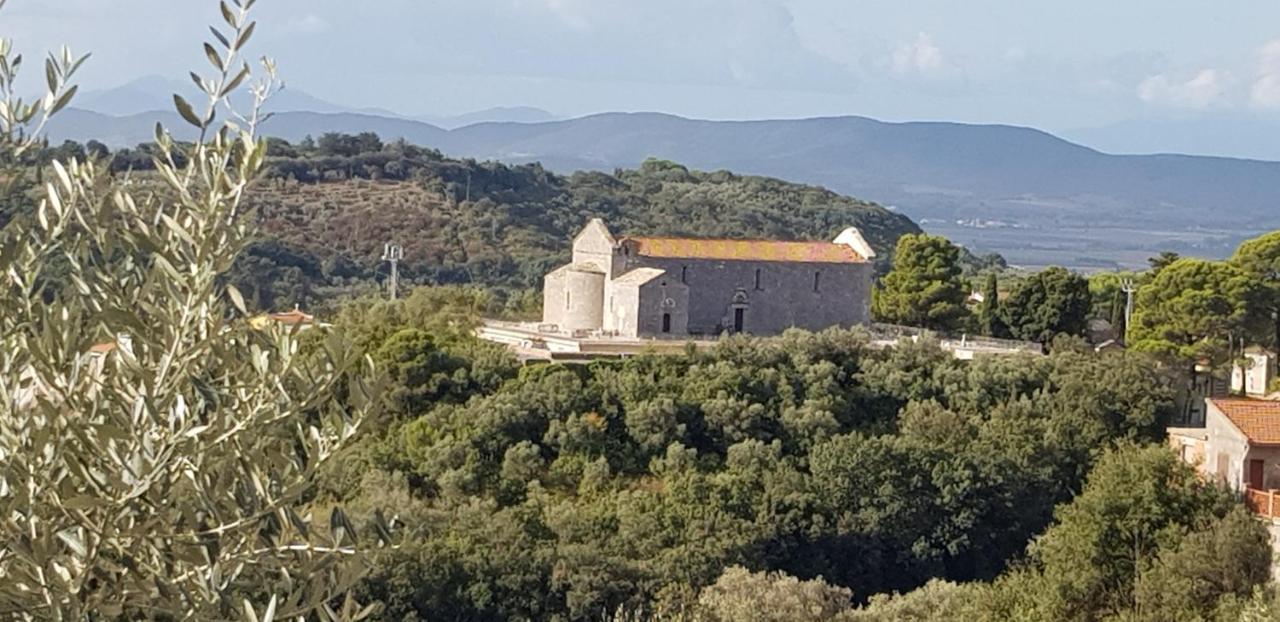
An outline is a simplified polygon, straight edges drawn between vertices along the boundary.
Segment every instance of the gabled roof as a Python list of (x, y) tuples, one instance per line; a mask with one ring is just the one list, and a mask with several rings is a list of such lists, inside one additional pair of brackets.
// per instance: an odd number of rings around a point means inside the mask
[(314, 317), (297, 309), (288, 312), (274, 313), (269, 314), (270, 319), (281, 324), (291, 325), (308, 324), (314, 321)]
[(587, 235), (592, 234), (599, 236), (610, 244), (616, 243), (616, 239), (605, 224), (601, 218), (593, 218), (588, 223), (574, 238), (575, 243), (580, 239)]
[(627, 237), (620, 242), (627, 246), (636, 254), (649, 257), (672, 258), (810, 263), (864, 263), (868, 260), (848, 245), (822, 241), (784, 241), (643, 237)]
[(1280, 444), (1280, 402), (1238, 398), (1214, 399), (1210, 402), (1226, 416), (1229, 421), (1246, 436), (1250, 443), (1266, 445)]
[(640, 286), (652, 281), (657, 278), (666, 274), (665, 270), (654, 268), (637, 268), (626, 273), (613, 280), (614, 286)]
[(603, 274), (604, 270), (594, 262), (578, 262), (564, 265), (551, 271), (548, 276), (561, 274), (567, 272), (577, 272)]
[(269, 313), (259, 315), (254, 317), (249, 320), (250, 324), (256, 329), (262, 330), (273, 323), (288, 326), (309, 326), (314, 324), (314, 316), (303, 312), (296, 307), (293, 311)]

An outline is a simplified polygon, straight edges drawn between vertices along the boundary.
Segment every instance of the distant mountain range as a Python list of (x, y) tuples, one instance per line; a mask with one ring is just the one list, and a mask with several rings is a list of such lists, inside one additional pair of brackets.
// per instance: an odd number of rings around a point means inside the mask
[[(271, 97), (266, 108), (268, 112), (348, 113), (425, 122), (441, 128), (450, 129), (483, 122), (542, 122), (556, 120), (556, 115), (542, 109), (523, 106), (491, 108), (457, 115), (405, 115), (379, 108), (358, 108), (333, 103), (300, 90), (286, 87)], [(130, 117), (158, 111), (171, 111), (173, 107), (172, 94), (177, 93), (194, 101), (198, 93), (193, 83), (171, 80), (158, 76), (147, 76), (113, 88), (82, 93), (75, 100), (76, 107), (82, 110), (117, 117)]]
[[(980, 250), (999, 250), (1016, 263), (1035, 265), (1055, 263), (1081, 268), (1135, 266), (1165, 248), (1198, 255), (1223, 256), (1241, 239), (1259, 231), (1280, 228), (1280, 162), (1177, 155), (1110, 155), (1031, 128), (934, 122), (890, 123), (855, 116), (811, 119), (732, 122), (696, 120), (654, 113), (610, 113), (568, 120), (545, 120), (537, 110), (505, 109), (500, 112), (519, 119), (493, 123), (482, 113), (467, 119), (481, 121), (450, 129), (416, 119), (364, 111), (285, 111), (286, 106), (309, 104), (305, 99), (275, 102), (277, 113), (264, 127), (264, 133), (293, 141), (327, 132), (376, 132), (385, 139), (401, 138), (451, 155), (514, 162), (538, 161), (556, 171), (633, 167), (650, 157), (669, 159), (703, 170), (725, 169), (821, 185), (838, 192), (892, 206), (926, 226)], [(174, 114), (153, 112), (120, 116), (72, 108), (50, 130), (52, 139), (96, 139), (117, 146), (149, 141), (157, 119), (182, 135), (182, 125)], [(111, 111), (127, 94), (117, 92), (77, 103)]]
[(1258, 115), (1215, 116), (1210, 118), (1132, 119), (1100, 126), (1067, 130), (1061, 133), (1064, 138), (1112, 153), (1160, 153), (1211, 154), (1254, 159), (1273, 160), (1280, 159), (1280, 123), (1276, 119)]

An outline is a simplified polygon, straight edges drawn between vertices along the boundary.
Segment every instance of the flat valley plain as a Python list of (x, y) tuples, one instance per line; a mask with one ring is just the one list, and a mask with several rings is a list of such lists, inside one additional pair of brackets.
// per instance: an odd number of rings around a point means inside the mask
[(1012, 265), (1033, 270), (1055, 265), (1086, 273), (1115, 270), (1146, 269), (1149, 259), (1167, 250), (1183, 255), (1219, 259), (1229, 257), (1241, 242), (1265, 232), (1266, 228), (1192, 229), (1094, 226), (1086, 227), (1039, 224), (999, 226), (977, 226), (925, 218), (916, 221), (928, 232), (944, 236), (978, 253), (998, 252)]

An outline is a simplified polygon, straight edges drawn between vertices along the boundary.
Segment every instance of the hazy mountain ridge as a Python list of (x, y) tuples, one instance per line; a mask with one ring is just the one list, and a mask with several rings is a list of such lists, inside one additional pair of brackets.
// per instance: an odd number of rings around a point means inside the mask
[(1093, 127), (1071, 128), (1060, 133), (1064, 138), (1113, 153), (1136, 154), (1167, 153), (1180, 154), (1207, 154), (1246, 159), (1273, 160), (1280, 159), (1280, 122), (1260, 115), (1241, 114), (1236, 116), (1215, 116), (1210, 118), (1130, 119)]
[[(415, 115), (403, 114), (377, 107), (357, 107), (341, 105), (313, 95), (307, 92), (286, 86), (272, 95), (265, 106), (266, 112), (277, 113), (287, 112), (331, 114), (354, 114), (417, 121), (447, 129), (451, 129), (484, 122), (511, 122), (530, 123), (556, 120), (556, 116), (545, 110), (528, 106), (501, 106), (455, 115), (425, 114)], [(143, 77), (113, 88), (87, 91), (75, 99), (76, 107), (82, 110), (117, 117), (130, 117), (145, 113), (173, 110), (172, 94), (178, 93), (194, 102), (202, 99), (194, 84), (153, 75)]]

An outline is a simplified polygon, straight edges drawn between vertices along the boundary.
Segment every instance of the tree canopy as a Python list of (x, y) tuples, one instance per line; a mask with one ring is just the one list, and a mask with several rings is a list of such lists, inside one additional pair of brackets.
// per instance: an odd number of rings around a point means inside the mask
[(1232, 264), (1196, 259), (1179, 259), (1161, 270), (1138, 290), (1137, 308), (1129, 334), (1132, 347), (1191, 360), (1206, 359), (1219, 363), (1224, 362), (1229, 351), (1229, 340), (1232, 335), (1243, 337), (1256, 327), (1257, 310), (1263, 299), (1262, 285)]
[(959, 263), (960, 250), (943, 237), (924, 234), (908, 234), (899, 239), (893, 258), (893, 269), (882, 279), (873, 297), (873, 314), (880, 321), (942, 331), (955, 330), (963, 325), (968, 315), (964, 304), (969, 292), (961, 276), (962, 269)]
[(1049, 343), (1058, 335), (1082, 336), (1086, 330), (1093, 300), (1089, 290), (1089, 283), (1086, 278), (1059, 267), (1052, 267), (1024, 278), (1001, 305), (1004, 324), (1007, 330), (1014, 338), (1045, 343)]
[[(792, 332), (778, 339), (732, 337), (710, 352), (570, 366), (550, 365), (519, 368), (501, 348), (474, 347), (461, 319), (479, 307), (467, 291), (430, 289), (396, 302), (363, 302), (335, 318), (334, 328), (389, 365), (388, 417), (322, 479), (323, 498), (342, 501), (358, 517), (379, 507), (398, 516), (407, 533), (401, 548), (382, 554), (361, 589), (361, 601), (381, 601), (386, 615), (478, 619), (546, 618), (593, 619), (620, 609), (652, 612), (703, 607), (728, 615), (742, 590), (781, 590), (772, 607), (827, 606), (838, 616), (875, 594), (908, 590), (935, 580), (994, 580), (1052, 520), (1054, 506), (1073, 497), (1104, 448), (1121, 441), (1155, 441), (1173, 410), (1172, 381), (1140, 354), (1100, 357), (1065, 346), (1050, 356), (959, 361), (928, 340), (875, 351), (860, 331)], [(735, 564), (769, 576), (725, 571)]]
[(1271, 334), (1263, 336), (1259, 343), (1280, 349), (1280, 231), (1276, 231), (1245, 242), (1238, 248), (1231, 261), (1238, 268), (1249, 278), (1262, 288), (1260, 295), (1261, 300), (1258, 310), (1262, 315), (1259, 319), (1261, 326), (1269, 327)]

